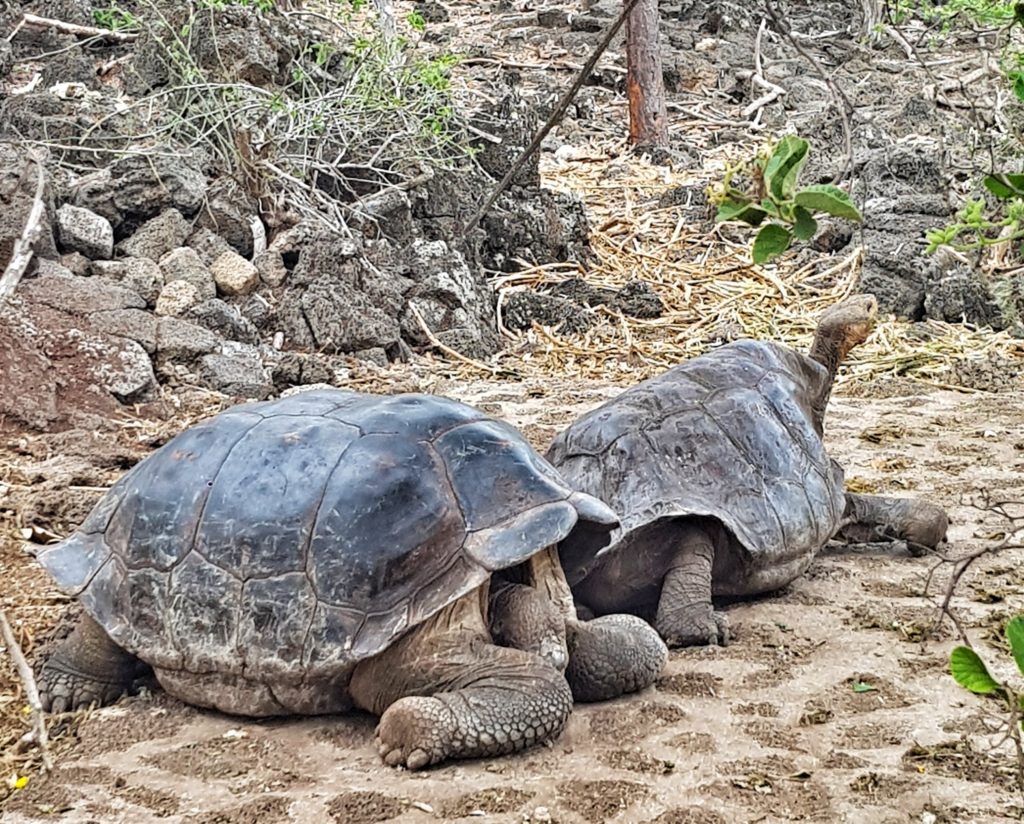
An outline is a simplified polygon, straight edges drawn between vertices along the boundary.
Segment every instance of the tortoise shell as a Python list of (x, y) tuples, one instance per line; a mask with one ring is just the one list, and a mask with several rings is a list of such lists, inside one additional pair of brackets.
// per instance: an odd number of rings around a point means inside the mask
[(618, 520), (604, 504), (574, 492), (514, 429), (466, 405), (431, 395), (378, 396), (324, 389), (232, 408), (183, 432), (124, 475), (99, 502), (76, 533), (39, 554), (40, 561), (67, 593), (75, 595), (117, 644), (153, 666), (172, 672), (216, 673), (260, 680), (299, 680), (337, 677), (488, 579), (491, 572), (515, 565), (567, 537), (579, 525), (606, 538), (593, 544), (596, 554)]
[[(844, 512), (843, 471), (826, 452), (811, 409), (828, 383), (828, 371), (814, 360), (776, 343), (744, 340), (723, 346), (640, 384), (583, 416), (555, 439), (546, 456), (571, 485), (608, 503), (622, 518), (608, 551), (613, 553), (639, 538), (638, 531), (663, 519), (704, 515), (718, 519), (731, 533), (746, 566), (765, 569), (777, 565), (808, 566), (815, 552), (832, 537)], [(586, 577), (586, 567), (562, 561), (571, 585)]]

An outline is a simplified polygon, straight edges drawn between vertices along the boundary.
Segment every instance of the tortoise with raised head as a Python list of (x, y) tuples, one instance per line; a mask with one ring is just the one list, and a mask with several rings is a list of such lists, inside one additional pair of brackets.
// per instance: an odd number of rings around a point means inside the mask
[(856, 539), (904, 539), (913, 553), (936, 547), (945, 539), (948, 517), (939, 506), (917, 499), (870, 496), (844, 492), (843, 469), (828, 456), (822, 439), (824, 414), (838, 367), (849, 351), (868, 337), (878, 312), (875, 298), (864, 294), (832, 307), (821, 316), (809, 357), (774, 342), (738, 341), (704, 354), (630, 389), (577, 420), (554, 440), (546, 456), (572, 486), (607, 502), (622, 518), (609, 549), (600, 559), (584, 555), (574, 541), (576, 559), (563, 553), (562, 564), (579, 605), (596, 614), (626, 612), (646, 617), (671, 646), (726, 643), (729, 629), (723, 614), (713, 611), (712, 596), (748, 596), (777, 590), (804, 572), (820, 549), (836, 535)]
[(508, 753), (556, 736), (565, 725), (573, 700), (597, 700), (642, 688), (657, 678), (668, 652), (654, 630), (632, 615), (579, 623), (557, 556), (557, 544), (581, 531), (597, 555), (618, 519), (606, 505), (569, 487), (515, 430), (462, 403), (431, 395), (374, 396), (339, 390), (318, 390), (230, 409), (181, 433), (122, 477), (103, 497), (76, 533), (38, 555), (62, 589), (78, 597), (86, 615), (41, 668), (41, 696), (46, 708), (59, 711), (113, 700), (130, 687), (140, 661), (151, 666), (164, 690), (186, 702), (246, 716), (344, 712), (354, 706), (382, 716), (377, 731), (378, 751), (388, 764), (418, 768), (448, 759)]

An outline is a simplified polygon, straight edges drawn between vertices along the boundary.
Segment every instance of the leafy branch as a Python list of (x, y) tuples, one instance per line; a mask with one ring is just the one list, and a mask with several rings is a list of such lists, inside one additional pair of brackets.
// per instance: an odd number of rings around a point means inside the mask
[[(814, 237), (818, 228), (816, 216), (822, 213), (843, 219), (859, 222), (862, 218), (846, 192), (831, 183), (798, 187), (799, 176), (808, 158), (810, 145), (805, 139), (787, 134), (772, 148), (759, 152), (752, 162), (727, 170), (723, 181), (710, 197), (719, 205), (715, 222), (740, 221), (759, 229), (752, 246), (752, 261), (759, 265), (784, 253), (795, 239), (806, 241)], [(745, 186), (735, 185), (734, 181), (746, 178), (750, 183)]]

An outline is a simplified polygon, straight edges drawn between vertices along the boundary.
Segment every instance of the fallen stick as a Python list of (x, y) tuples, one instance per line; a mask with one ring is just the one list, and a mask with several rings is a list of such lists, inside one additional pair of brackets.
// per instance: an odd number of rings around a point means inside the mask
[(414, 304), (410, 300), (408, 307), (430, 344), (452, 358), (481, 370), (494, 374), (500, 371), (497, 367), (490, 366), (479, 361), (462, 354), (441, 342), (429, 328), (421, 314)]
[(15, 637), (4, 611), (0, 609), (0, 628), (6, 646), (25, 690), (26, 698), (32, 712), (33, 734), (34, 741), (40, 752), (44, 770), (49, 773), (55, 765), (50, 752), (45, 717), (32, 671), (27, 662)]
[(24, 27), (39, 29), (52, 28), (61, 32), (83, 37), (98, 37), (119, 42), (129, 42), (137, 39), (139, 34), (124, 32), (119, 32), (113, 30), (70, 23), (55, 19), (42, 17), (32, 14), (24, 13), (19, 28)]
[(8, 264), (0, 280), (0, 308), (14, 291), (33, 257), (33, 245), (41, 231), (41, 220), (44, 209), (44, 199), (45, 179), (43, 165), (36, 155), (29, 150), (28, 156), (36, 165), (38, 175), (35, 195), (21, 236), (15, 241)]

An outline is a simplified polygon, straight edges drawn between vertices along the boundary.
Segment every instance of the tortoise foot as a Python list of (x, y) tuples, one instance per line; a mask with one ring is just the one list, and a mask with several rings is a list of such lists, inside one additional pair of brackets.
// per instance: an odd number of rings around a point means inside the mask
[(728, 620), (724, 613), (713, 611), (709, 605), (706, 609), (694, 610), (677, 615), (677, 621), (659, 623), (657, 629), (669, 647), (705, 646), (727, 646), (730, 640), (730, 633)]
[(443, 702), (433, 697), (410, 696), (401, 699), (390, 706), (382, 716), (376, 730), (376, 742), (379, 753), (384, 762), (390, 766), (417, 770), (444, 760), (449, 757), (450, 732), (456, 725), (456, 720)]
[(41, 705), (45, 711), (53, 713), (69, 712), (86, 708), (93, 705), (102, 706), (112, 703), (129, 690), (130, 682), (112, 682), (83, 675), (62, 666), (60, 662), (51, 659), (43, 667), (39, 680), (39, 694)]

